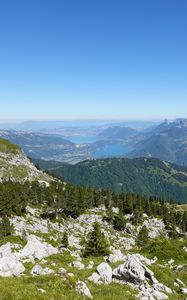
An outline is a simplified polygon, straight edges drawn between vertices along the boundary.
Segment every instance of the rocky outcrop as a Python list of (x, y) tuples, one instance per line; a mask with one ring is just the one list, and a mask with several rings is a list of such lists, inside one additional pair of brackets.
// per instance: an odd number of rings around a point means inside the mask
[(25, 268), (22, 263), (16, 255), (17, 254), (12, 253), (12, 248), (10, 243), (8, 243), (0, 247), (0, 276), (6, 277), (13, 276), (20, 276), (25, 270)]
[(40, 260), (53, 254), (59, 253), (58, 252), (58, 250), (50, 244), (47, 243), (42, 241), (40, 238), (34, 235), (32, 235), (28, 237), (28, 241), (26, 245), (19, 253), (19, 257), (22, 259), (26, 258), (31, 257), (35, 259), (39, 259)]
[[(135, 289), (139, 291), (139, 297), (142, 299), (166, 299), (169, 297), (165, 294), (169, 294), (172, 293), (172, 290), (163, 284), (159, 283), (157, 279), (154, 277), (154, 273), (144, 264), (143, 265), (142, 261), (146, 262), (150, 265), (150, 261), (138, 254), (130, 255), (130, 254), (126, 256), (126, 262), (115, 269), (114, 269), (113, 273), (113, 277), (119, 281), (121, 281), (125, 284), (128, 284)], [(148, 283), (149, 280), (152, 284), (152, 285)]]
[(126, 262), (115, 269), (114, 269), (113, 273), (113, 277), (117, 279), (125, 281), (134, 283), (135, 284), (140, 283), (146, 280), (146, 275), (145, 269), (139, 260), (132, 256), (133, 255), (128, 255), (126, 259)]

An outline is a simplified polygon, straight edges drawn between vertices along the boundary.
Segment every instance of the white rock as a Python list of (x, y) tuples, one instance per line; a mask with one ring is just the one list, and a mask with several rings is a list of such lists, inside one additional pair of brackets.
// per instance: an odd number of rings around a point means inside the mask
[(112, 269), (107, 262), (105, 262), (101, 263), (101, 264), (97, 266), (97, 270), (99, 274), (101, 277), (102, 281), (106, 284), (110, 284), (112, 281)]
[(117, 207), (112, 207), (112, 212), (116, 214), (119, 214), (119, 208)]
[(46, 291), (44, 289), (40, 288), (37, 290), (41, 292), (41, 293), (45, 293)]
[(19, 260), (14, 254), (10, 254), (1, 258), (0, 259), (0, 276), (6, 277), (13, 276), (18, 276), (22, 274), (25, 270), (25, 268), (21, 262)]
[(127, 281), (134, 283), (139, 283), (145, 281), (146, 277), (145, 276), (145, 270), (141, 263), (137, 258), (132, 256), (133, 255), (127, 255), (127, 258), (124, 264), (121, 265), (115, 269), (114, 268), (113, 274), (114, 278)]
[(10, 242), (9, 242), (5, 244), (0, 247), (0, 258), (4, 257), (5, 256), (9, 256), (11, 254), (12, 250), (11, 251), (11, 246)]
[(183, 285), (181, 286), (185, 287), (185, 285), (182, 280), (181, 280), (178, 278), (175, 280), (178, 285)]
[(154, 289), (158, 291), (160, 291), (170, 294), (172, 293), (172, 290), (163, 284), (161, 283), (157, 283), (153, 285)]
[(96, 284), (101, 284), (102, 282), (101, 281), (101, 277), (98, 273), (94, 272), (88, 279), (90, 281), (95, 283)]
[(56, 248), (49, 244), (45, 242), (44, 242), (38, 237), (34, 235), (30, 235), (28, 238), (28, 241), (25, 247), (19, 252), (19, 256), (22, 258), (33, 256), (35, 258), (40, 260), (53, 254), (59, 253), (58, 252), (58, 250)]
[(79, 261), (72, 261), (74, 262), (70, 263), (70, 266), (74, 267), (80, 270), (83, 269), (84, 269), (85, 265), (84, 267), (84, 264)]
[(67, 271), (65, 268), (61, 267), (59, 270), (59, 272), (64, 274), (68, 272)]
[(49, 274), (54, 273), (54, 271), (48, 268), (43, 268), (39, 265), (35, 265), (31, 271), (31, 275), (45, 275)]
[(87, 264), (87, 269), (92, 269), (94, 265), (94, 262), (93, 261), (89, 261), (88, 266)]
[(91, 299), (93, 298), (88, 287), (87, 287), (86, 283), (82, 281), (78, 281), (75, 287), (76, 292), (86, 297)]
[(66, 274), (70, 277), (74, 277), (74, 274), (69, 272), (69, 273)]
[(180, 288), (180, 292), (183, 294), (187, 294), (187, 288), (182, 287), (184, 288)]
[(170, 259), (168, 262), (169, 265), (173, 264), (175, 261), (176, 260)]
[(119, 251), (121, 250), (116, 249), (112, 250), (112, 253), (108, 256), (107, 261), (111, 262), (112, 263), (116, 263), (116, 262), (125, 260), (126, 256), (121, 253), (123, 252)]
[(168, 299), (168, 296), (163, 293), (159, 291), (154, 290), (152, 293), (152, 294), (157, 300), (161, 300)]
[(159, 236), (159, 235), (163, 233), (165, 226), (163, 221), (156, 218), (150, 218), (144, 221), (142, 226), (146, 226), (148, 230), (148, 234), (150, 238), (155, 238)]

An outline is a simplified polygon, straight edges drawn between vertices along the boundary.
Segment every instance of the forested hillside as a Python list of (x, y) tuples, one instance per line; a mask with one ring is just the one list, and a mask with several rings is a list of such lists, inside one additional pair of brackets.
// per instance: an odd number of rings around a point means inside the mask
[[(133, 192), (141, 195), (163, 197), (179, 203), (187, 203), (187, 168), (168, 163), (157, 159), (149, 158), (126, 159), (124, 158), (115, 158), (109, 159), (90, 160), (79, 163), (75, 165), (65, 165), (61, 167), (54, 167), (54, 170), (50, 164), (50, 173), (63, 178), (67, 181), (82, 186), (92, 186), (98, 188), (110, 189), (117, 193), (124, 192)], [(44, 163), (40, 166), (45, 169)]]

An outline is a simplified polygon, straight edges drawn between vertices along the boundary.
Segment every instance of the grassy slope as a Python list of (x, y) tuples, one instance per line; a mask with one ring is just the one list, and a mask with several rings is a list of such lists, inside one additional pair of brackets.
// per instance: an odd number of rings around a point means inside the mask
[(7, 153), (16, 154), (20, 152), (21, 150), (19, 146), (13, 144), (7, 140), (2, 138), (0, 138), (0, 152)]

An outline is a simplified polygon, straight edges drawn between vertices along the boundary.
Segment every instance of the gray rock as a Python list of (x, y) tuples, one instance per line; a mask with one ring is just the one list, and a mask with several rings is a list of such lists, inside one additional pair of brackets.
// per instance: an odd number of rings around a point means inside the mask
[(72, 261), (74, 262), (70, 263), (70, 266), (74, 267), (80, 270), (83, 269), (84, 269), (85, 265), (84, 267), (84, 264), (79, 261)]
[(90, 291), (85, 282), (81, 281), (78, 281), (75, 287), (76, 292), (79, 294), (91, 299), (93, 298)]
[(168, 299), (168, 296), (163, 293), (159, 291), (154, 290), (152, 293), (152, 294), (157, 300), (161, 300)]
[(102, 282), (101, 281), (101, 277), (98, 273), (94, 272), (88, 279), (90, 281), (95, 283), (96, 284), (101, 284)]
[(128, 281), (134, 283), (140, 283), (146, 280), (145, 274), (145, 270), (140, 261), (135, 257), (129, 254), (126, 259), (125, 263), (114, 269), (113, 273), (113, 277), (118, 279)]
[(178, 285), (185, 287), (185, 285), (182, 280), (181, 280), (178, 278), (175, 280)]
[(105, 262), (101, 263), (98, 267), (97, 265), (97, 270), (99, 274), (101, 277), (102, 281), (106, 284), (110, 284), (112, 281), (112, 269), (107, 262)]
[(31, 275), (45, 275), (49, 274), (54, 273), (54, 271), (48, 268), (43, 268), (39, 265), (35, 265), (31, 271)]
[(183, 287), (184, 288), (180, 288), (180, 293), (185, 294), (187, 294), (187, 288)]
[(25, 247), (21, 250), (19, 254), (20, 258), (30, 257), (32, 256), (35, 258), (40, 260), (53, 254), (59, 253), (58, 252), (58, 250), (56, 248), (49, 244), (45, 242), (44, 242), (38, 237), (34, 235), (30, 235), (28, 238), (28, 241)]
[(23, 265), (16, 256), (12, 253), (13, 254), (10, 254), (1, 258), (0, 259), (0, 276), (6, 277), (13, 276), (18, 276), (22, 274), (25, 270), (25, 267)]
[(87, 264), (87, 269), (92, 269), (94, 265), (94, 262), (93, 261), (89, 261), (88, 266)]

